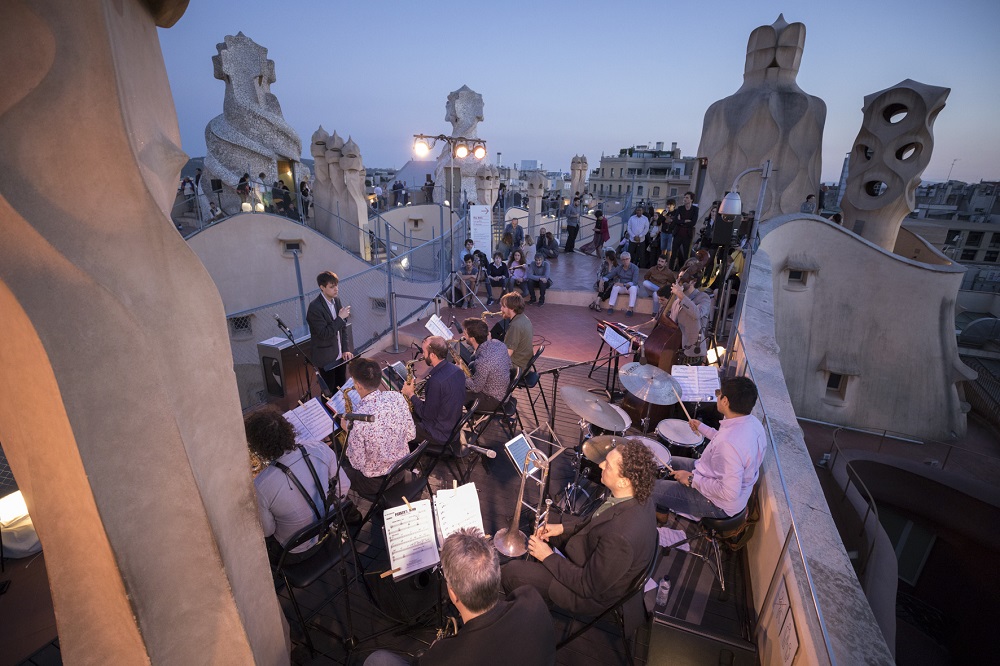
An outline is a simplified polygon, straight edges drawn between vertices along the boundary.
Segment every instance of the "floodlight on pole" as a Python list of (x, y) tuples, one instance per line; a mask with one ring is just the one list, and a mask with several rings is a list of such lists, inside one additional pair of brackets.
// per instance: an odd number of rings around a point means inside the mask
[(431, 145), (426, 138), (417, 138), (414, 143), (414, 152), (419, 157), (425, 157), (431, 151)]
[(485, 157), (486, 153), (485, 145), (480, 143), (476, 145), (473, 151), (473, 154), (476, 159), (481, 160)]
[(729, 363), (744, 306), (752, 261), (755, 250), (755, 241), (758, 231), (760, 219), (764, 211), (764, 204), (767, 182), (772, 170), (771, 160), (765, 160), (763, 164), (759, 167), (747, 169), (736, 176), (730, 192), (726, 194), (719, 210), (720, 215), (739, 215), (742, 211), (742, 204), (737, 190), (739, 181), (748, 173), (761, 172), (761, 182), (756, 210), (749, 235), (744, 249), (745, 255), (744, 263), (736, 305), (733, 314), (732, 326), (727, 342), (724, 367)]
[(455, 144), (454, 151), (455, 158), (462, 159), (466, 158), (469, 154), (469, 146), (464, 142), (459, 142)]

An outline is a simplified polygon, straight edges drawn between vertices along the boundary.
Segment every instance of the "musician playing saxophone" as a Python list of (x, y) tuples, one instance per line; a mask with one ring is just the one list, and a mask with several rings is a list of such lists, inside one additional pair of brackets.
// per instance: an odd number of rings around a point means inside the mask
[(474, 351), (473, 361), (474, 373), (465, 379), (466, 397), (466, 404), (479, 399), (478, 411), (493, 411), (505, 396), (510, 380), (511, 361), (505, 344), (501, 341), (489, 339), (488, 325), (478, 318), (469, 318), (463, 321), (464, 334)]
[(430, 336), (423, 341), (422, 346), (425, 363), (431, 367), (425, 379), (424, 397), (415, 395), (415, 386), (413, 382), (408, 382), (402, 386), (402, 392), (411, 402), (416, 429), (417, 441), (425, 439), (441, 447), (448, 442), (451, 432), (460, 419), (465, 396), (465, 375), (457, 366), (450, 362), (448, 344), (439, 336)]
[[(415, 426), (404, 397), (397, 391), (381, 390), (381, 368), (375, 360), (357, 357), (350, 361), (348, 368), (361, 401), (353, 405), (353, 412), (360, 414), (370, 414), (375, 417), (373, 422), (355, 421), (349, 430), (346, 459), (343, 468), (356, 492), (364, 496), (373, 496), (377, 493), (385, 476), (396, 462), (409, 454), (408, 442), (415, 437)], [(341, 426), (347, 431), (349, 422), (342, 419)]]

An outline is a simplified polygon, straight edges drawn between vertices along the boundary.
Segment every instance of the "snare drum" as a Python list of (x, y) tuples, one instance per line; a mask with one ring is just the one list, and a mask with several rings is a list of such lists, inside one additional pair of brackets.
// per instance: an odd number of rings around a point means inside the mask
[(657, 434), (666, 445), (671, 455), (689, 458), (699, 458), (705, 446), (705, 438), (699, 433), (694, 432), (687, 421), (679, 419), (666, 419), (659, 422), (656, 428)]
[(652, 454), (659, 468), (662, 469), (671, 465), (672, 456), (669, 450), (661, 443), (651, 438), (639, 436), (635, 436), (630, 438), (640, 441), (647, 447)]
[(620, 430), (613, 431), (604, 429), (592, 424), (588, 424), (586, 437), (588, 438), (606, 435), (614, 435), (623, 436), (626, 431), (631, 427), (632, 419), (625, 410), (618, 406), (613, 404), (609, 406), (620, 415), (624, 422), (624, 427)]

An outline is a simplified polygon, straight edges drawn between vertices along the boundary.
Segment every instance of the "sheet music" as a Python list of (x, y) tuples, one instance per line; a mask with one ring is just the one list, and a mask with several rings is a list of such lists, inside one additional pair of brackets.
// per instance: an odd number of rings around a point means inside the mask
[(430, 500), (421, 500), (409, 503), (412, 510), (405, 505), (383, 511), (384, 525), (391, 570), (400, 569), (393, 573), (393, 579), (397, 580), (437, 564), (440, 560), (435, 534), (434, 519)]
[(627, 354), (631, 352), (631, 343), (629, 339), (624, 337), (610, 326), (606, 326), (603, 335), (603, 340), (614, 350), (621, 354)]
[(682, 400), (686, 402), (716, 402), (715, 391), (721, 387), (718, 370), (715, 366), (686, 366), (674, 365), (670, 373), (678, 382), (681, 388)]
[(441, 489), (435, 494), (434, 508), (437, 521), (437, 532), (439, 543), (443, 543), (448, 536), (462, 528), (473, 527), (485, 534), (478, 492), (473, 481), (454, 489)]
[(315, 398), (283, 414), (284, 418), (294, 427), (296, 442), (300, 443), (310, 441), (321, 441), (332, 433), (334, 428), (333, 421), (324, 409), (318, 398)]
[(437, 314), (433, 314), (425, 325), (425, 328), (433, 335), (440, 336), (446, 340), (450, 340), (454, 337), (451, 328), (444, 324), (444, 323)]

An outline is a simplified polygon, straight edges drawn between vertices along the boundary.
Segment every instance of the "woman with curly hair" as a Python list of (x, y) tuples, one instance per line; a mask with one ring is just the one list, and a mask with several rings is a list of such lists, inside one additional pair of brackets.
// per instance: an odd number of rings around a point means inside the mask
[[(650, 500), (656, 469), (652, 454), (642, 442), (628, 439), (610, 452), (601, 464), (602, 482), (610, 492), (610, 497), (588, 518), (563, 515), (561, 524), (552, 522), (529, 539), (528, 551), (537, 561), (513, 560), (502, 567), (503, 588), (509, 592), (525, 584), (535, 587), (546, 600), (574, 613), (597, 615), (620, 598), (637, 577), (643, 575), (658, 547), (654, 507)], [(554, 556), (552, 547), (547, 543), (551, 538), (566, 557)], [(627, 603), (642, 603), (637, 595)]]

